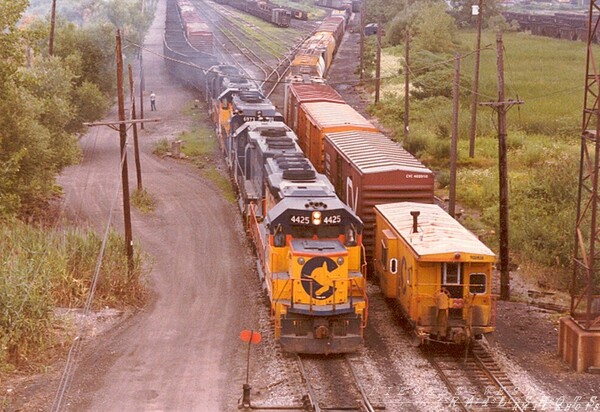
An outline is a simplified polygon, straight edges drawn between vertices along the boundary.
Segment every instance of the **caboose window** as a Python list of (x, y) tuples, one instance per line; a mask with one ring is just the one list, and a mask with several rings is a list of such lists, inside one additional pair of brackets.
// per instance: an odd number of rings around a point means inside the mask
[(390, 273), (395, 274), (397, 273), (398, 265), (398, 260), (395, 258), (391, 258), (390, 261)]
[(460, 281), (461, 267), (460, 262), (454, 262), (450, 263), (443, 263), (443, 283), (447, 285), (459, 285)]
[(487, 278), (486, 274), (482, 273), (471, 273), (469, 279), (469, 292), (473, 294), (482, 294), (486, 293)]

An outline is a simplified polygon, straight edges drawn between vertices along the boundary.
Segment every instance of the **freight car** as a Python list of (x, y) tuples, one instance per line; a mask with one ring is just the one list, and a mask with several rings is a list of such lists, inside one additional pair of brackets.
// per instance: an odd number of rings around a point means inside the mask
[(317, 6), (336, 9), (340, 9), (338, 10), (349, 8), (347, 9), (352, 9), (353, 5), (353, 4), (352, 0), (315, 0), (314, 3)]
[(291, 11), (284, 8), (274, 6), (262, 1), (252, 0), (217, 0), (217, 3), (229, 5), (230, 6), (280, 27), (289, 27), (292, 15)]
[[(324, 147), (325, 157), (324, 172), (334, 186), (339, 197), (355, 211), (364, 223), (363, 242), (366, 252), (367, 262), (371, 263), (374, 255), (375, 237), (375, 218), (374, 205), (407, 201), (426, 203), (434, 203), (434, 173), (420, 162), (397, 143), (378, 132), (352, 130), (350, 131), (325, 134)], [(371, 264), (368, 271), (372, 271)]]
[(194, 5), (189, 0), (177, 0), (177, 7), (186, 38), (190, 45), (199, 51), (204, 52), (209, 54), (213, 54), (213, 33), (198, 12)]
[(379, 278), (384, 295), (398, 302), (401, 312), (413, 328), (416, 344), (438, 341), (446, 343), (465, 344), (472, 338), (479, 338), (495, 329), (496, 298), (492, 293), (492, 266), (495, 260), (495, 254), (459, 223), (436, 205), (404, 202), (375, 206), (376, 231), (375, 269)]
[[(171, 0), (167, 2), (165, 28), (163, 43), (163, 52), (167, 69), (173, 76), (199, 90), (203, 90), (205, 86), (205, 70), (219, 63), (217, 59), (211, 52), (201, 51), (192, 45), (186, 35), (187, 30), (181, 16), (177, 1)], [(186, 64), (179, 63), (184, 61)]]
[(318, 27), (313, 35), (309, 37), (297, 51), (295, 57), (291, 63), (290, 70), (292, 76), (310, 76), (324, 79), (330, 66), (333, 62), (333, 58), (343, 38), (345, 27), (345, 21), (343, 16), (327, 17)]
[[(327, 133), (350, 131), (367, 131), (378, 132), (377, 128), (349, 105), (341, 101), (335, 101), (335, 92), (332, 88), (332, 92), (324, 92), (322, 99), (312, 98), (308, 101), (295, 101), (295, 111), (285, 106), (285, 111), (290, 113), (290, 117), (286, 119), (298, 136), (300, 146), (319, 172), (324, 172), (324, 140)], [(291, 82), (288, 93), (289, 99), (296, 99), (302, 96), (301, 92), (296, 89), (306, 87), (301, 84)], [(331, 87), (325, 84), (324, 89)]]
[[(537, 35), (562, 39), (586, 41), (588, 30), (588, 19), (586, 13), (578, 13), (574, 12), (568, 13), (563, 12), (559, 13), (525, 12), (505, 11), (501, 13), (507, 21), (512, 24), (517, 23), (519, 31), (530, 31), (532, 34)], [(594, 43), (598, 43), (598, 37), (594, 36), (592, 40)]]

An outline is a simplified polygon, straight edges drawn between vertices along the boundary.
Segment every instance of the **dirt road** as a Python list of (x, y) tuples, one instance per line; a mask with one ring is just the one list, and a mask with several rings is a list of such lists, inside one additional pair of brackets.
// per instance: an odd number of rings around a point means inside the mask
[[(142, 249), (151, 255), (152, 263), (149, 285), (153, 295), (151, 302), (143, 311), (103, 337), (87, 341), (68, 394), (68, 410), (112, 411), (161, 410), (209, 411), (230, 410), (241, 393), (245, 357), (238, 339), (239, 330), (253, 326), (252, 303), (246, 292), (251, 272), (238, 212), (233, 205), (225, 201), (218, 190), (189, 165), (170, 159), (162, 160), (150, 154), (155, 141), (167, 137), (175, 137), (180, 131), (191, 128), (191, 117), (183, 114), (183, 108), (197, 97), (177, 83), (167, 74), (161, 57), (144, 51), (146, 94), (146, 117), (160, 117), (161, 123), (148, 123), (140, 136), (144, 185), (157, 201), (157, 210), (146, 216), (133, 211), (133, 234)], [(65, 191), (67, 214), (81, 223), (85, 222), (102, 231), (120, 181), (118, 133), (107, 127), (92, 129), (82, 140), (84, 159), (81, 164), (68, 170), (59, 180)], [(153, 25), (146, 39), (145, 46), (158, 54), (162, 53), (165, 1), (160, 1)], [(122, 230), (121, 201), (119, 197), (114, 212), (113, 225)], [(129, 144), (130, 183), (134, 189), (135, 177), (132, 148)], [(149, 111), (149, 91), (156, 92), (158, 111)]]

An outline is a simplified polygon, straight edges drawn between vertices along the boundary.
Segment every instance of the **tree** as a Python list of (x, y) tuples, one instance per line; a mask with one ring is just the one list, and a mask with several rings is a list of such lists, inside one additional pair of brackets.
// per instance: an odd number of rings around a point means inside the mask
[(27, 2), (1, 0), (0, 5), (0, 21), (3, 29), (0, 33), (0, 91), (3, 95), (0, 104), (0, 214), (4, 216), (18, 213), (26, 205), (31, 205), (52, 195), (55, 176), (64, 167), (75, 159), (78, 151), (74, 137), (64, 130), (74, 113), (69, 96), (72, 90), (71, 80), (75, 76), (57, 59), (41, 60), (32, 67), (25, 66), (26, 51), (30, 42), (31, 33), (17, 29), (16, 25), (25, 9)]
[(456, 46), (456, 39), (457, 28), (452, 17), (446, 13), (446, 6), (442, 3), (426, 3), (423, 5), (418, 5), (419, 9), (415, 13), (415, 18), (413, 23), (415, 34), (415, 41), (422, 50), (427, 50), (433, 52), (450, 52), (454, 50)]

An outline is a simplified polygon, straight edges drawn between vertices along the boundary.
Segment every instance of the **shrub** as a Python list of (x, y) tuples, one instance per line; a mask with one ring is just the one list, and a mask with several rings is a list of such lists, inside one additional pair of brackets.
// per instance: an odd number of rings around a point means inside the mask
[(436, 174), (436, 178), (437, 184), (439, 189), (443, 189), (449, 186), (450, 182), (450, 175), (449, 171), (445, 170), (441, 171)]

